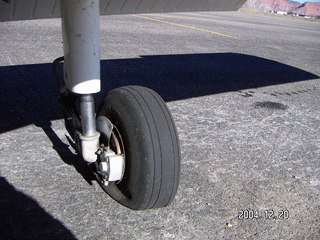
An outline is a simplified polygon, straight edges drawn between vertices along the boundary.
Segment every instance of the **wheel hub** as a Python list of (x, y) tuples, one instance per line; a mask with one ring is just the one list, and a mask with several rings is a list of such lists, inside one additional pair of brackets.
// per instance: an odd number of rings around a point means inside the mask
[(98, 150), (97, 155), (98, 153), (98, 159), (96, 163), (97, 171), (98, 175), (99, 173), (100, 180), (103, 185), (107, 186), (109, 182), (117, 182), (121, 181), (124, 173), (125, 165), (125, 161), (123, 155), (117, 154), (113, 151), (111, 150), (107, 147), (102, 147)]
[(102, 185), (107, 186), (109, 182), (120, 182), (123, 177), (125, 169), (125, 158), (124, 147), (122, 139), (120, 134), (117, 128), (105, 117), (100, 116), (97, 120), (97, 128), (101, 135), (101, 146), (96, 153), (98, 156), (96, 163), (96, 171), (98, 175), (98, 179)]

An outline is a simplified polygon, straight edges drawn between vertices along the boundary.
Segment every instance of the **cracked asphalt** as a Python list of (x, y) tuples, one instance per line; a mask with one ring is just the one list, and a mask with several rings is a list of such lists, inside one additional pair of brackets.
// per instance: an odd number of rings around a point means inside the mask
[(195, 13), (155, 14), (110, 16), (101, 16), (102, 93), (97, 96), (97, 106), (108, 90), (125, 85), (142, 85), (154, 89), (166, 100), (175, 120), (180, 138), (182, 154), (182, 165), (180, 186), (174, 203), (167, 208), (143, 211), (132, 211), (115, 202), (99, 188), (84, 164), (75, 152), (65, 129), (57, 98), (57, 91), (49, 63), (63, 54), (60, 19), (52, 19), (0, 23), (0, 111), (0, 239), (234, 239), (309, 239), (320, 240), (320, 84), (320, 23), (300, 20), (235, 12), (201, 12)]

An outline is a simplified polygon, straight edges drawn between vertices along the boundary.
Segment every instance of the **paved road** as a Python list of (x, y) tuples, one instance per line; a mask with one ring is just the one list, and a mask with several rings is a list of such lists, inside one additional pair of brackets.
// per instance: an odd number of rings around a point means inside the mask
[(169, 208), (144, 211), (132, 211), (121, 206), (108, 197), (96, 184), (68, 141), (56, 98), (57, 94), (49, 64), (53, 59), (62, 55), (62, 44), (59, 19), (34, 21), (0, 23), (0, 36), (0, 100), (0, 167), (1, 171), (0, 186), (0, 239), (35, 239), (269, 239), (320, 239), (320, 146), (320, 88), (319, 84), (320, 68), (320, 24), (288, 18), (269, 17), (243, 13), (206, 13), (197, 13), (109, 16), (101, 17), (102, 39), (102, 75), (104, 91), (127, 84), (136, 84), (151, 87), (160, 93), (168, 103), (177, 124), (182, 147), (182, 166), (181, 183), (175, 202)]

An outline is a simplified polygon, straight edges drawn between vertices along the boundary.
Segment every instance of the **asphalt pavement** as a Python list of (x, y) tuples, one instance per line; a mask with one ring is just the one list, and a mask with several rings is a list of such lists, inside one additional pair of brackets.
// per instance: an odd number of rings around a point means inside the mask
[(97, 96), (97, 104), (108, 90), (125, 85), (143, 85), (156, 90), (166, 101), (176, 122), (181, 143), (182, 163), (180, 186), (174, 203), (167, 208), (142, 211), (132, 211), (118, 204), (101, 190), (75, 151), (65, 129), (57, 98), (57, 91), (51, 70), (51, 62), (63, 54), (60, 19), (52, 19), (0, 23), (0, 176), (0, 239), (7, 239), (233, 239), (278, 239), (315, 239), (320, 239), (320, 58), (320, 23), (300, 20), (290, 17), (284, 18), (236, 12), (203, 12), (195, 13), (153, 14), (110, 16), (101, 16), (102, 93)]

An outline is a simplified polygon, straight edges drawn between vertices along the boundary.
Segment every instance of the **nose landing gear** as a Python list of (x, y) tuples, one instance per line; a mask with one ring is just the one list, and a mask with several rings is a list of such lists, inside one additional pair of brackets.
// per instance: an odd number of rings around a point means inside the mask
[(147, 209), (168, 206), (173, 200), (178, 187), (180, 167), (180, 152), (177, 132), (171, 115), (163, 99), (152, 90), (144, 87), (134, 86), (123, 87), (109, 91), (96, 117), (94, 102), (94, 94), (100, 91), (100, 39), (99, 16), (99, 0), (69, 0), (60, 2), (63, 34), (64, 58), (57, 59), (54, 64), (64, 60), (64, 81), (59, 80), (55, 66), (54, 70), (60, 93), (60, 101), (62, 105), (67, 129), (74, 140), (80, 153), (93, 171), (101, 187), (114, 199), (125, 206), (134, 209)]

